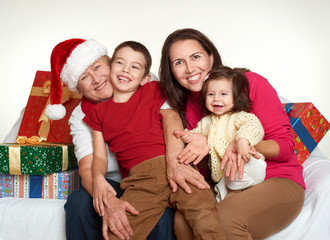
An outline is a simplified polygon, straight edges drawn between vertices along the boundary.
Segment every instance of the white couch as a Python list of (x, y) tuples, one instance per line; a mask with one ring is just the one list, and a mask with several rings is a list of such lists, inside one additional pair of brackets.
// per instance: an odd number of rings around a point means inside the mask
[[(289, 226), (273, 236), (267, 238), (267, 240), (321, 240), (330, 239), (330, 161), (317, 147), (303, 164), (304, 169), (303, 172), (305, 181), (307, 188), (305, 192), (305, 202), (302, 210), (295, 220)], [(65, 200), (37, 199), (0, 198), (0, 240), (45, 240), (65, 240), (65, 213), (64, 208)], [(20, 118), (15, 124), (9, 135), (16, 136), (20, 123)]]
[[(305, 192), (305, 202), (302, 210), (298, 216), (289, 226), (278, 233), (266, 239), (269, 240), (321, 240), (330, 239), (330, 162), (320, 150), (316, 148), (304, 163), (304, 177), (306, 182), (307, 188)], [(35, 199), (0, 198), (0, 240), (45, 240), (58, 240), (65, 239), (65, 213), (64, 208), (65, 200)]]

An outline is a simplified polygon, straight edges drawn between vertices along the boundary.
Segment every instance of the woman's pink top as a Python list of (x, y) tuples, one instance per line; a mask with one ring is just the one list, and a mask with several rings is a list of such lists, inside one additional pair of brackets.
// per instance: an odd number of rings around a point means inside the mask
[[(281, 177), (289, 179), (296, 182), (305, 188), (305, 185), (302, 172), (303, 168), (299, 163), (294, 153), (294, 147), (295, 145), (292, 133), (292, 126), (290, 125), (288, 117), (279, 99), (276, 91), (264, 77), (252, 72), (245, 72), (250, 85), (250, 97), (253, 103), (251, 112), (257, 116), (263, 125), (265, 133), (263, 140), (273, 140), (278, 143), (280, 150), (278, 156), (270, 159), (266, 159), (267, 164), (266, 175), (266, 179), (276, 177)], [(194, 128), (199, 120), (203, 117), (203, 111), (199, 104), (200, 103), (199, 99), (200, 93), (191, 93), (188, 98), (186, 112), (187, 124), (187, 128), (190, 129)]]

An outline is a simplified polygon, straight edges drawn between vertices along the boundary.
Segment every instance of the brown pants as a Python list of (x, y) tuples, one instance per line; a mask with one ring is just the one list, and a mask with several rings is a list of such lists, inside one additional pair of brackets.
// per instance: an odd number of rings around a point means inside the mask
[[(141, 163), (132, 168), (128, 177), (121, 182), (121, 188), (125, 191), (121, 199), (129, 202), (139, 211), (139, 215), (135, 216), (127, 213), (130, 224), (133, 230), (133, 235), (131, 239), (137, 239), (141, 240), (146, 239), (160, 218), (167, 207), (176, 208), (182, 212), (186, 220), (193, 231), (194, 239), (212, 239), (216, 240), (220, 239), (224, 239), (224, 237), (220, 222), (219, 215), (216, 209), (216, 202), (212, 190), (201, 190), (191, 185), (188, 185), (192, 188), (193, 194), (186, 194), (181, 188), (175, 193), (173, 193), (168, 183), (166, 173), (166, 165), (164, 156), (160, 156)], [(117, 239), (116, 236), (110, 233), (110, 239)]]
[[(228, 240), (252, 240), (263, 239), (283, 229), (294, 220), (301, 210), (304, 200), (304, 189), (296, 183), (290, 180), (283, 178), (271, 178), (244, 191), (236, 194), (224, 200), (217, 204), (217, 208), (221, 221), (224, 232)], [(175, 230), (178, 240), (189, 239), (193, 239), (192, 235), (186, 233), (191, 231), (179, 212), (175, 217)], [(184, 236), (181, 232), (185, 232)]]

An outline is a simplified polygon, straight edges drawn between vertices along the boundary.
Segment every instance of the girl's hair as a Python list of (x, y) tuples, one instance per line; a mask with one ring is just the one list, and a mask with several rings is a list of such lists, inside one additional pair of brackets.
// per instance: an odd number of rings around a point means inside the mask
[(209, 56), (213, 55), (214, 60), (213, 67), (222, 65), (222, 63), (220, 55), (214, 44), (213, 44), (209, 38), (199, 31), (194, 29), (188, 28), (177, 30), (170, 34), (167, 38), (164, 43), (161, 54), (161, 59), (159, 71), (159, 76), (162, 89), (163, 92), (166, 97), (169, 104), (172, 107), (179, 113), (184, 125), (186, 125), (186, 120), (185, 115), (187, 98), (189, 91), (178, 82), (173, 75), (171, 69), (171, 61), (169, 52), (172, 45), (176, 42), (184, 40), (194, 40), (198, 42), (203, 48)]
[(250, 71), (248, 69), (236, 68), (233, 69), (229, 67), (225, 66), (215, 67), (209, 72), (208, 77), (205, 81), (202, 89), (201, 100), (201, 105), (204, 109), (207, 114), (211, 112), (206, 108), (205, 104), (207, 93), (207, 86), (210, 81), (227, 80), (232, 82), (232, 86), (234, 105), (231, 112), (235, 112), (244, 111), (249, 112), (251, 109), (252, 102), (249, 96), (250, 86), (247, 78), (244, 72)]
[(145, 59), (146, 64), (145, 65), (145, 71), (144, 75), (146, 75), (150, 73), (150, 69), (152, 64), (152, 59), (150, 54), (147, 48), (142, 44), (138, 42), (134, 41), (125, 41), (117, 46), (114, 51), (110, 61), (110, 65), (112, 64), (116, 56), (117, 52), (121, 49), (125, 47), (128, 47), (134, 50), (134, 51), (142, 53)]

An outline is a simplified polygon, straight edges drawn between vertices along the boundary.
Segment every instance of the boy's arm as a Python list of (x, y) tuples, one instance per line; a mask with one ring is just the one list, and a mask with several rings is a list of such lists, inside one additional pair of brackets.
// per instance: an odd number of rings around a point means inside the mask
[(100, 216), (104, 216), (104, 205), (109, 208), (110, 206), (108, 200), (108, 192), (111, 192), (115, 197), (116, 192), (106, 180), (104, 176), (106, 175), (107, 167), (107, 158), (106, 145), (103, 138), (103, 133), (99, 131), (92, 130), (93, 142), (93, 149), (94, 149), (92, 165), (93, 187), (93, 204), (96, 211)]
[[(115, 197), (117, 193), (105, 179), (105, 175), (107, 170), (107, 156), (106, 145), (103, 137), (103, 133), (98, 131), (92, 130), (93, 140), (93, 145), (94, 151), (93, 158), (94, 158), (92, 166), (93, 180), (93, 204), (95, 209), (103, 218), (103, 223), (102, 230), (104, 239), (108, 239), (108, 229), (121, 239), (128, 239), (132, 236), (133, 232), (128, 220), (127, 216), (126, 211), (134, 215), (140, 214), (130, 203), (129, 203)], [(106, 211), (104, 211), (104, 204), (106, 208)]]
[(163, 109), (159, 111), (163, 116), (163, 123), (164, 137), (166, 145), (167, 176), (174, 193), (177, 189), (177, 184), (184, 189), (188, 193), (192, 193), (191, 188), (187, 184), (187, 182), (201, 189), (210, 188), (206, 182), (201, 174), (191, 166), (185, 164), (179, 163), (177, 156), (183, 149), (184, 145), (180, 138), (176, 138), (174, 134), (173, 134), (175, 129), (179, 129), (183, 130), (183, 127), (181, 119), (178, 113), (171, 109)]

